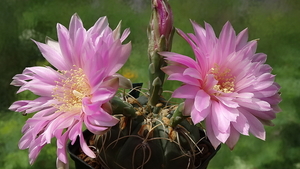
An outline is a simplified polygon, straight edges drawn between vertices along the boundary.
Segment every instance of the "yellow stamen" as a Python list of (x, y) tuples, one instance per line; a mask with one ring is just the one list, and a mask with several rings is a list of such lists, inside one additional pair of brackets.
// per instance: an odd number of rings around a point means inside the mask
[(87, 80), (86, 76), (81, 68), (77, 68), (79, 69), (72, 69), (68, 71), (63, 71), (59, 72), (66, 78), (61, 79), (60, 81), (56, 82), (57, 84), (55, 88), (53, 89), (53, 93), (52, 97), (60, 103), (55, 105), (53, 106), (59, 109), (58, 110), (58, 111), (71, 112), (79, 112), (82, 106), (82, 99), (86, 97), (90, 97), (91, 96), (90, 91), (90, 87), (87, 81)]
[(230, 93), (234, 92), (235, 82), (234, 84), (235, 80), (236, 77), (231, 74), (231, 70), (227, 68), (228, 69), (222, 70), (218, 64), (215, 64), (213, 68), (212, 67), (210, 73), (214, 75), (214, 78), (219, 82), (212, 88), (217, 91), (218, 91), (218, 93), (214, 93), (214, 95), (220, 95), (223, 93)]

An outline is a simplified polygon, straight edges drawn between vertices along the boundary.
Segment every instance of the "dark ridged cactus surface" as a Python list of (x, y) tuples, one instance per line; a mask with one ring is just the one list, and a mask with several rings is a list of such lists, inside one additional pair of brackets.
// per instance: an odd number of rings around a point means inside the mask
[[(209, 161), (217, 150), (214, 149), (205, 135), (205, 133), (200, 126), (194, 125), (189, 118), (181, 118), (176, 123), (172, 122), (172, 118), (178, 107), (174, 106), (162, 108), (157, 107), (156, 113), (147, 111), (147, 106), (139, 107), (135, 105), (142, 105), (137, 101), (132, 109), (136, 110), (136, 116), (127, 117), (120, 114), (120, 123), (112, 128), (104, 135), (97, 135), (95, 138), (95, 146), (97, 149), (97, 157), (103, 167), (109, 169), (173, 169), (177, 168), (184, 169), (205, 169)], [(175, 126), (171, 126), (173, 123)]]

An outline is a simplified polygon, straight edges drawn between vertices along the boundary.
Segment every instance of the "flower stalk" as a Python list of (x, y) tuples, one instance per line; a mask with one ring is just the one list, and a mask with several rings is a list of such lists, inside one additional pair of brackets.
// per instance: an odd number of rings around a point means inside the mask
[(150, 94), (149, 101), (149, 105), (154, 106), (158, 103), (163, 90), (162, 89), (163, 84), (165, 76), (165, 73), (160, 69), (166, 65), (166, 63), (163, 56), (159, 55), (158, 52), (163, 51), (171, 51), (172, 42), (172, 38), (174, 33), (173, 21), (173, 17), (172, 12), (170, 6), (166, 0), (152, 0), (152, 13), (148, 29), (148, 38), (149, 42), (148, 51), (148, 55), (150, 63), (149, 66), (149, 82), (150, 80), (149, 89)]

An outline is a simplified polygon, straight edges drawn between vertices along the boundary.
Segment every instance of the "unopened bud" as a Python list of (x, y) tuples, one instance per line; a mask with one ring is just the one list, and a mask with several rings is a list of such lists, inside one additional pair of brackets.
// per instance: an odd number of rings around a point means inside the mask
[[(152, 0), (152, 15), (150, 20), (149, 31), (149, 35), (148, 33), (149, 39), (150, 41), (154, 42), (153, 46), (156, 50), (158, 48), (159, 51), (170, 51), (172, 38), (174, 32), (173, 21), (173, 16), (171, 8), (167, 0)], [(161, 38), (164, 37), (165, 42), (162, 43), (164, 44), (160, 44), (161, 42)]]

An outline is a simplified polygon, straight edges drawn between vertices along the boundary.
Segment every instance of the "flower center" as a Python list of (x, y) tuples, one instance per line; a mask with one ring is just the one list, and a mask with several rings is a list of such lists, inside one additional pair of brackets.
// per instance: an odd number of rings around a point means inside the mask
[(235, 79), (235, 75), (234, 77), (231, 73), (231, 70), (227, 68), (225, 70), (221, 70), (219, 65), (217, 64), (215, 64), (213, 68), (212, 67), (210, 73), (214, 75), (214, 77), (218, 82), (217, 84), (213, 86), (213, 89), (217, 91), (218, 91), (218, 93), (214, 93), (214, 95), (221, 95), (221, 93), (231, 93), (234, 91), (235, 83), (234, 85)]
[(53, 89), (53, 93), (52, 97), (60, 103), (57, 104), (53, 106), (59, 109), (58, 110), (58, 111), (69, 112), (77, 112), (81, 110), (82, 104), (82, 99), (86, 97), (90, 97), (91, 96), (90, 91), (90, 87), (87, 81), (86, 76), (81, 68), (73, 70), (74, 69), (72, 69), (68, 71), (61, 71), (61, 73), (65, 78), (61, 79), (61, 81), (57, 81), (56, 83), (57, 83), (56, 87)]

